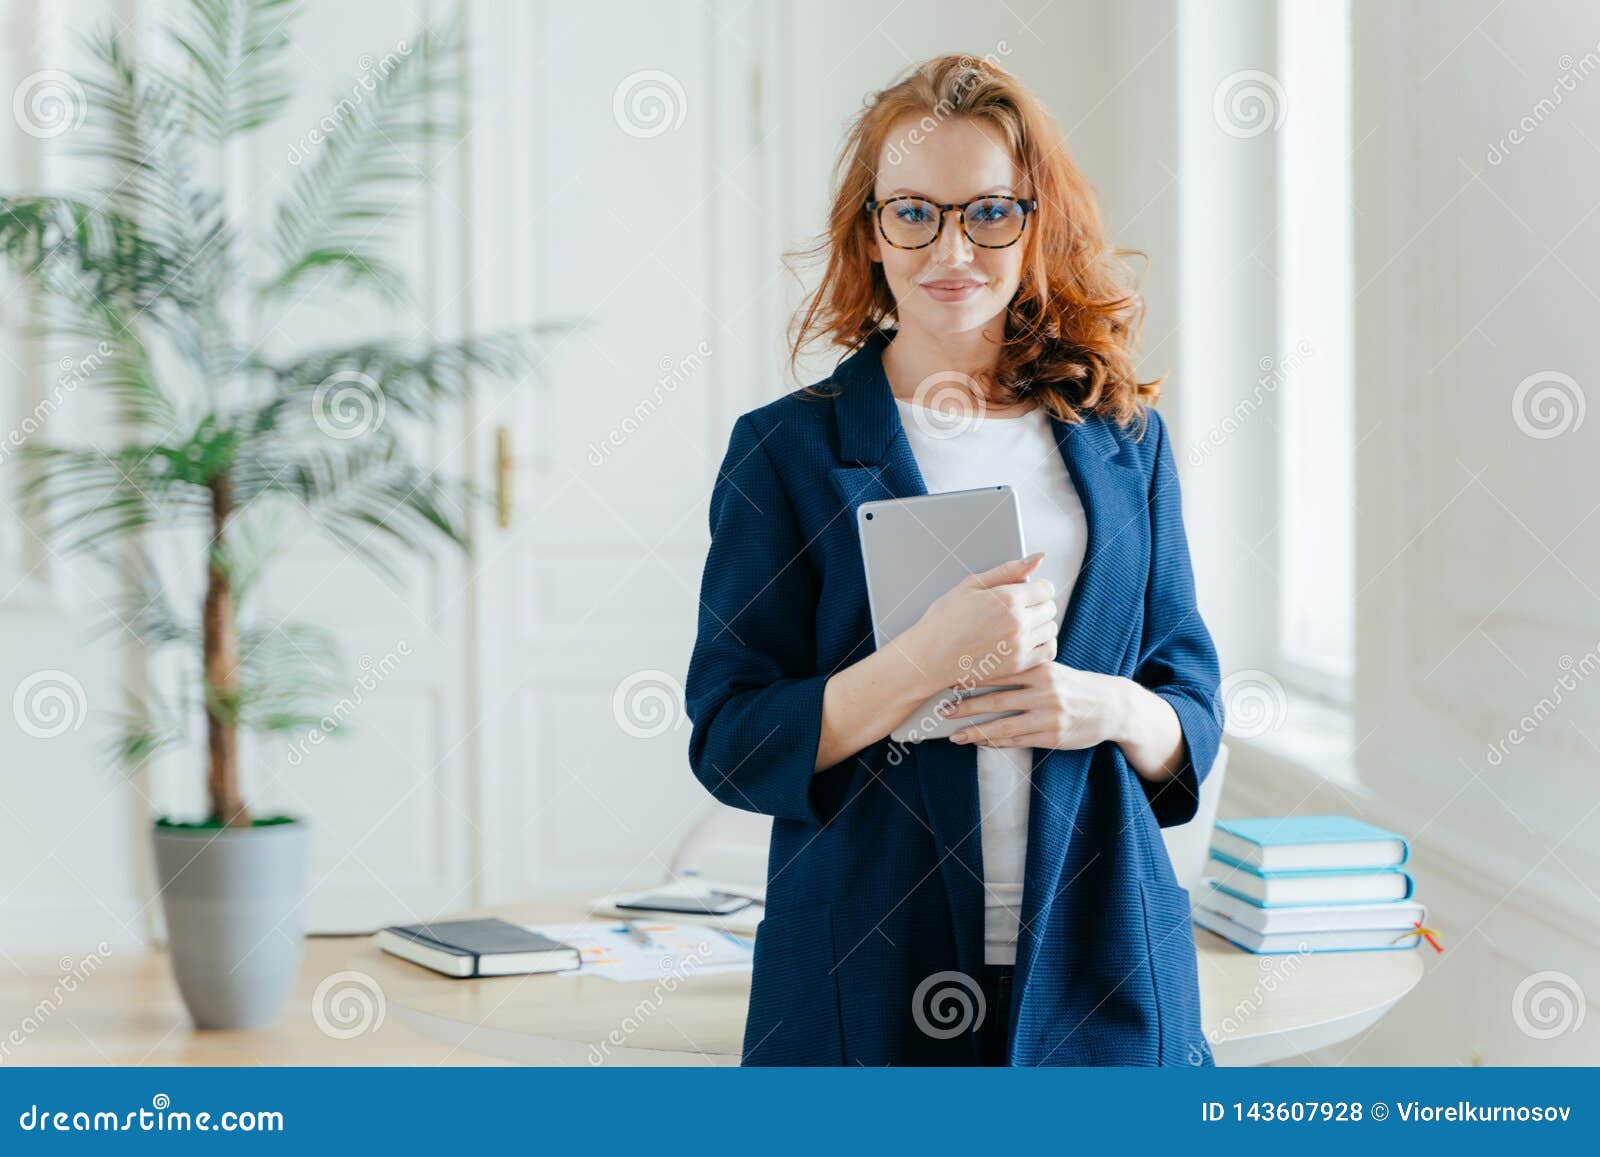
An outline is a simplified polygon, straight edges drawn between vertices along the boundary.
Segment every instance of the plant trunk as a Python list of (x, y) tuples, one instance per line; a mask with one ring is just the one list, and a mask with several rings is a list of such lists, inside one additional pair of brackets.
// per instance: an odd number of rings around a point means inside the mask
[(211, 481), (213, 527), (202, 628), (209, 757), (207, 785), (213, 821), (228, 827), (250, 827), (252, 820), (239, 791), (237, 710), (238, 702), (238, 634), (231, 582), (223, 551), (225, 525), (233, 506), (231, 477), (224, 472)]

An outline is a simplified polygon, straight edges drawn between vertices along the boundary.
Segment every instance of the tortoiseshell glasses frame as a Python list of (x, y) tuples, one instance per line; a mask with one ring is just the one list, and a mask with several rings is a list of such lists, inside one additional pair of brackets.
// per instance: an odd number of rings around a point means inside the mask
[[(1039, 201), (1002, 195), (982, 196), (962, 204), (940, 204), (921, 197), (902, 195), (880, 200), (868, 200), (863, 210), (873, 214), (881, 237), (888, 244), (897, 249), (914, 250), (933, 245), (941, 235), (946, 215), (952, 211), (957, 212), (963, 234), (974, 246), (991, 249), (1006, 249), (1020, 241), (1025, 232), (1029, 216), (1038, 210)], [(908, 226), (895, 232), (903, 240), (897, 241), (885, 223), (884, 210), (890, 206), (913, 201), (938, 213), (932, 235), (919, 244), (902, 243), (914, 234)], [(1001, 242), (984, 241), (974, 237), (968, 222), (975, 206), (996, 202), (1003, 203), (1016, 212), (1009, 212), (1004, 220), (1017, 222), (1015, 235)]]

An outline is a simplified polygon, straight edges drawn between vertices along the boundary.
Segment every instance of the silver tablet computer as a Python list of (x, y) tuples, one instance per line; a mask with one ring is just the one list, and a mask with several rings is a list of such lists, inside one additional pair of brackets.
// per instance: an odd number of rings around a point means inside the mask
[[(1019, 499), (1010, 485), (997, 485), (967, 490), (861, 503), (856, 512), (876, 647), (880, 648), (916, 623), (934, 601), (970, 575), (1025, 556)], [(932, 696), (890, 734), (899, 743), (946, 737), (960, 728), (1004, 717), (1016, 712), (991, 713), (951, 720), (937, 714), (939, 704), (969, 696), (968, 688), (958, 687)], [(973, 685), (993, 678), (983, 668), (983, 657), (975, 656), (968, 677)]]

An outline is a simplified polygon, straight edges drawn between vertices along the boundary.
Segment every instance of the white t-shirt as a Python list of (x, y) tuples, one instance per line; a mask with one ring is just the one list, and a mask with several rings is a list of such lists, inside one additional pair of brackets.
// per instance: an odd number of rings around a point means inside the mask
[[(1058, 631), (1084, 560), (1088, 529), (1083, 508), (1059, 450), (1047, 411), (1039, 407), (1020, 417), (1000, 418), (951, 415), (896, 398), (900, 416), (917, 464), (930, 493), (1009, 483), (1018, 494), (1027, 554), (1041, 549), (1046, 553), (1033, 577), (1049, 580), (1055, 587)], [(1033, 749), (980, 747), (976, 749), (985, 896), (985, 963), (1015, 963), (1026, 853)]]

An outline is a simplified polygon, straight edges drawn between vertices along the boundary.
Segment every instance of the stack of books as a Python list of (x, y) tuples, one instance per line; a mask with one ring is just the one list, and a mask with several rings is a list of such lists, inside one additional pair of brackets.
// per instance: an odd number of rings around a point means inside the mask
[(1194, 922), (1257, 954), (1416, 948), (1426, 932), (1424, 906), (1412, 899), (1413, 879), (1401, 868), (1410, 855), (1408, 842), (1396, 834), (1348, 816), (1306, 816), (1217, 821), (1211, 845), (1210, 866), (1213, 871), (1195, 897)]

